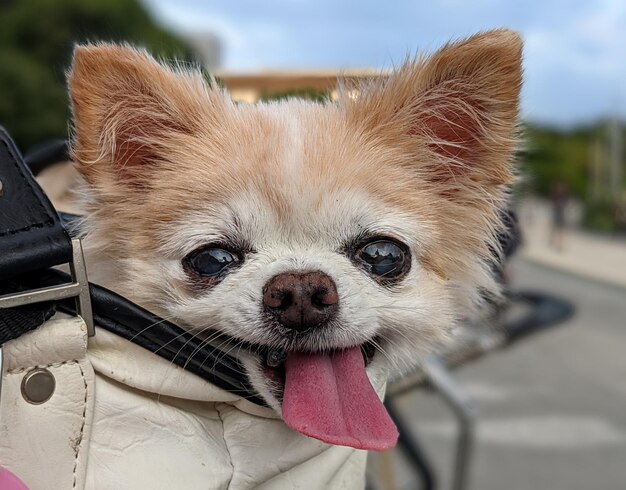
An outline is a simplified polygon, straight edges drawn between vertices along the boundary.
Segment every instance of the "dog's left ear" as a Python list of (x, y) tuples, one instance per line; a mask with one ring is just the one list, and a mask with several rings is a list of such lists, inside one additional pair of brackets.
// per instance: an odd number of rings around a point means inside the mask
[(219, 102), (199, 72), (177, 69), (159, 63), (146, 52), (128, 46), (103, 43), (76, 47), (68, 81), (74, 125), (73, 156), (79, 171), (92, 186), (102, 189), (114, 187), (108, 183), (136, 186), (144, 185), (152, 169), (169, 161), (172, 150), (178, 147), (174, 142), (176, 138), (196, 134), (212, 124), (207, 119), (212, 113), (212, 106)]
[(408, 62), (385, 80), (366, 87), (356, 101), (344, 101), (351, 115), (379, 137), (395, 146), (405, 147), (416, 155), (414, 171), (418, 171), (424, 179), (433, 183), (433, 187), (448, 198), (463, 197), (464, 186), (484, 186), (504, 184), (511, 182), (510, 161), (516, 141), (516, 129), (521, 78), (521, 39), (515, 32), (504, 30), (496, 30), (473, 36), (464, 41), (448, 44), (428, 58)]

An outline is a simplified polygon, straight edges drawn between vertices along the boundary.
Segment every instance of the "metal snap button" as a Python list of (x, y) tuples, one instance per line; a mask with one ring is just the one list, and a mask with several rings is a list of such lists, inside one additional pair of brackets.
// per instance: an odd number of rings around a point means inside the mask
[(48, 369), (40, 368), (36, 368), (27, 372), (22, 381), (21, 388), (22, 396), (27, 402), (35, 405), (44, 403), (51, 398), (55, 390), (56, 382), (53, 374)]
[(2, 197), (4, 193), (4, 187), (2, 182), (0, 179), (0, 197)]

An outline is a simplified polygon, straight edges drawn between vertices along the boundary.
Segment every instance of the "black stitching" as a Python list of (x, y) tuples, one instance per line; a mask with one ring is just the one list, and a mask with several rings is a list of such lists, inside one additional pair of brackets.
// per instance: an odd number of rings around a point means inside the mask
[(86, 423), (86, 419), (88, 396), (88, 386), (85, 374), (79, 361), (76, 366), (79, 368), (84, 385), (85, 393), (83, 404), (82, 424), (80, 429), (80, 433), (79, 440), (76, 445), (75, 454), (76, 454), (73, 471), (73, 482), (72, 489), (76, 488), (78, 483), (77, 474), (80, 453), (81, 447), (84, 441), (84, 431)]
[(11, 230), (3, 231), (5, 232), (0, 232), (0, 236), (12, 235), (27, 231), (29, 231), (34, 228), (40, 228), (53, 226), (55, 224), (53, 219), (52, 218), (42, 223), (36, 223), (19, 229)]

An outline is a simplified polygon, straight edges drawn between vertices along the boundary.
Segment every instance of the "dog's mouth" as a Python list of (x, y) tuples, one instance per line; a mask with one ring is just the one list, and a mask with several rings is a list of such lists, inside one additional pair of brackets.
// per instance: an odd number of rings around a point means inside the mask
[[(286, 349), (267, 347), (258, 350), (262, 360), (262, 366), (264, 375), (272, 381), (271, 388), (272, 393), (281, 403), (283, 399), (285, 380), (285, 363), (288, 353)], [(359, 345), (366, 368), (371, 363), (376, 353), (376, 348), (377, 338)]]
[(357, 346), (312, 353), (302, 351), (267, 348), (262, 354), (262, 369), (274, 396), (282, 402), (282, 416), (287, 425), (298, 432), (328, 443), (370, 450), (384, 450), (395, 446), (398, 436), (397, 430), (371, 383), (366, 372), (366, 366), (371, 363), (376, 353), (374, 340)]

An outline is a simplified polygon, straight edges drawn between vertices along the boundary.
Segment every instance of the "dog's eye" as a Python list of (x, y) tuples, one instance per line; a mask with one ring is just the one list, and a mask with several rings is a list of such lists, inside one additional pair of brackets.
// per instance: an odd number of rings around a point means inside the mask
[(389, 239), (378, 239), (369, 242), (357, 249), (353, 258), (371, 274), (383, 282), (397, 279), (407, 273), (410, 266), (410, 253), (405, 245)]
[(242, 259), (235, 253), (223, 248), (215, 247), (204, 247), (193, 252), (182, 261), (185, 269), (190, 270), (198, 276), (208, 278), (217, 277), (224, 273), (230, 268), (240, 263)]

